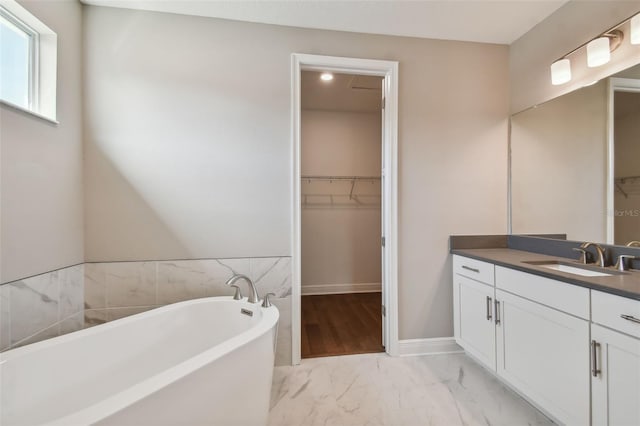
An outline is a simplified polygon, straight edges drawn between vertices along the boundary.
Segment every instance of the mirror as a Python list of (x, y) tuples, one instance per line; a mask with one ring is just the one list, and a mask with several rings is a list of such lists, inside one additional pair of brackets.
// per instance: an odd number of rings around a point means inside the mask
[(510, 142), (510, 180), (511, 234), (566, 233), (569, 240), (590, 241), (621, 245), (640, 239), (640, 64), (615, 75), (512, 116)]

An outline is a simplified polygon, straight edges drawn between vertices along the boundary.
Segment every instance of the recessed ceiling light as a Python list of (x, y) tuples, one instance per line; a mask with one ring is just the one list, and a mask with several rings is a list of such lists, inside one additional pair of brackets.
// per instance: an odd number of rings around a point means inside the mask
[(326, 73), (322, 73), (320, 77), (322, 81), (330, 81), (334, 79), (333, 74), (325, 72)]

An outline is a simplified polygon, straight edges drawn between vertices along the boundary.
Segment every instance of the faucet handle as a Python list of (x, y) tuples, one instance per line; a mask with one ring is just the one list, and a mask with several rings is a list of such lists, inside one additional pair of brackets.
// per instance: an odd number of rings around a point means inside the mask
[(232, 284), (231, 287), (235, 288), (235, 293), (233, 297), (234, 300), (242, 300), (242, 295), (240, 287)]
[(267, 308), (272, 306), (272, 304), (269, 299), (270, 296), (275, 296), (275, 293), (267, 293), (264, 298), (261, 306), (264, 308)]
[(587, 264), (588, 262), (588, 261), (587, 257), (588, 253), (584, 248), (580, 247), (581, 248), (572, 248), (573, 251), (579, 252), (581, 256), (580, 259), (579, 259), (582, 264)]
[(627, 271), (628, 269), (625, 262), (626, 259), (638, 259), (639, 257), (632, 255), (623, 254), (618, 256), (618, 259), (615, 268), (619, 270), (620, 271)]

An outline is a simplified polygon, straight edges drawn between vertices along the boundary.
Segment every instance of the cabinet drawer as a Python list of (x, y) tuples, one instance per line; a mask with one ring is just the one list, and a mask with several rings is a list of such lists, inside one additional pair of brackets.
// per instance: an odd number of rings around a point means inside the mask
[[(592, 322), (597, 323), (621, 332), (640, 338), (640, 301), (593, 290), (591, 292), (592, 314)], [(627, 319), (623, 318), (623, 314)]]
[(525, 298), (584, 319), (589, 319), (589, 289), (577, 286), (559, 281), (503, 267), (496, 266), (496, 287)]
[(473, 259), (457, 255), (453, 255), (453, 273), (468, 277), (473, 279), (494, 286), (494, 266), (493, 264)]

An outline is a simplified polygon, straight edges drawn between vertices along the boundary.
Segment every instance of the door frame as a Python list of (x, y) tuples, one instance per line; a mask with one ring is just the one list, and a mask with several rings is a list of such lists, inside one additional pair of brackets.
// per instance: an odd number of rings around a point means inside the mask
[(383, 90), (385, 98), (382, 143), (384, 152), (383, 169), (384, 183), (382, 203), (383, 231), (385, 239), (382, 282), (386, 314), (383, 319), (383, 326), (387, 338), (386, 353), (392, 356), (398, 356), (398, 289), (397, 246), (398, 152), (397, 130), (398, 126), (398, 62), (394, 61), (302, 54), (294, 53), (291, 57), (291, 131), (292, 147), (291, 151), (292, 165), (292, 239), (291, 243), (292, 257), (292, 292), (291, 309), (292, 345), (292, 365), (298, 365), (301, 359), (301, 179), (301, 132), (301, 91), (300, 84), (302, 71), (326, 71), (351, 74), (380, 76), (384, 78)]

